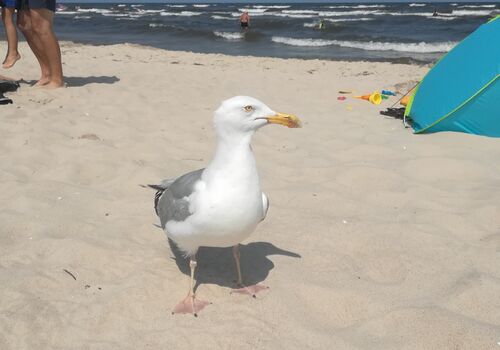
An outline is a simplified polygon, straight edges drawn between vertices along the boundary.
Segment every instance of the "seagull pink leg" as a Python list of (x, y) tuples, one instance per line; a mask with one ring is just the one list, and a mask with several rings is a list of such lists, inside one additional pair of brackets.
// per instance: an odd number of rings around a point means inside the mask
[(178, 313), (186, 314), (184, 313), (190, 313), (197, 317), (197, 313), (201, 311), (204, 307), (210, 304), (209, 302), (200, 300), (196, 298), (194, 291), (194, 272), (197, 265), (195, 258), (190, 258), (190, 268), (191, 272), (190, 279), (190, 289), (185, 299), (175, 306), (175, 307), (172, 311), (173, 314)]
[(242, 288), (232, 289), (231, 293), (245, 294), (250, 295), (255, 298), (257, 293), (263, 290), (269, 289), (270, 288), (260, 283), (253, 285), (249, 286), (245, 286), (242, 281), (241, 269), (240, 264), (240, 258), (239, 245), (235, 245), (233, 248), (233, 255), (235, 259), (238, 276), (238, 280), (237, 285)]

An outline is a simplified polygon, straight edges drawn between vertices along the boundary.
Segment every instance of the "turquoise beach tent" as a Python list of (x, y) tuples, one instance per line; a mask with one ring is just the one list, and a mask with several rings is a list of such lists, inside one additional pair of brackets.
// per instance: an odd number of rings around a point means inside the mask
[(500, 15), (481, 26), (457, 45), (440, 60), (436, 64), (428, 73), (416, 88), (405, 111), (405, 116), (412, 118), (414, 133), (429, 133), (443, 131), (454, 131), (496, 137), (500, 137)]

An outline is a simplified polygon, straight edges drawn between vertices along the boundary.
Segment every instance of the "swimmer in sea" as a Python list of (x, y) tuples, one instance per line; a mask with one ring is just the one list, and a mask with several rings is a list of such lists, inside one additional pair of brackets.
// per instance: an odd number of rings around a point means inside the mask
[(250, 19), (247, 11), (244, 11), (242, 15), (240, 17), (240, 24), (242, 29), (247, 30), (250, 24)]

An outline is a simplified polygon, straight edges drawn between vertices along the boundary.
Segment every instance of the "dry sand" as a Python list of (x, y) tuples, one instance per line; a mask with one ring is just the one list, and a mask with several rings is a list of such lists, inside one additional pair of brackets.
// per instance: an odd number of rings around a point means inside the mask
[[(49, 91), (26, 86), (9, 95), (15, 104), (0, 107), (0, 349), (470, 349), (500, 349), (500, 215), (500, 140), (456, 133), (415, 135), (400, 122), (380, 116), (378, 111), (393, 104), (394, 98), (377, 107), (361, 100), (336, 101), (338, 89), (364, 93), (421, 78), (429, 68), (385, 63), (308, 61), (193, 54), (125, 45), (94, 47), (63, 42), (63, 62), (69, 88)], [(213, 303), (196, 318), (188, 315), (171, 315), (170, 310), (188, 291), (187, 264), (173, 257), (153, 210), (153, 192), (139, 186), (206, 166), (214, 145), (211, 114), (221, 101), (238, 93), (257, 97), (276, 110), (298, 114), (304, 120), (304, 129), (292, 130), (277, 126), (264, 127), (253, 140), (263, 188), (272, 203), (267, 218), (242, 249), (243, 272), (249, 281), (263, 281), (272, 290), (258, 299), (228, 294), (236, 276), (230, 250), (201, 250), (198, 296)], [(21, 45), (23, 59), (3, 74), (31, 80), (38, 78), (38, 68), (26, 45)]]

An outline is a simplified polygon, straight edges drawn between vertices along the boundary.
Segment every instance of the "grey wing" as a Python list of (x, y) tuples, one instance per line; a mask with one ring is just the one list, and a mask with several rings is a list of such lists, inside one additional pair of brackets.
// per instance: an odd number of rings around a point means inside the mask
[(201, 169), (185, 174), (174, 180), (165, 180), (158, 186), (149, 186), (158, 189), (155, 198), (155, 210), (160, 219), (161, 227), (165, 228), (166, 223), (171, 220), (179, 221), (183, 221), (192, 214), (189, 210), (189, 200), (185, 197), (189, 197), (193, 193), (196, 182), (200, 180), (204, 169)]
[(263, 210), (263, 216), (261, 220), (262, 221), (266, 218), (268, 210), (270, 205), (268, 197), (262, 192)]

